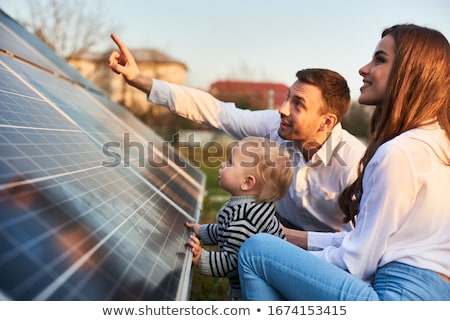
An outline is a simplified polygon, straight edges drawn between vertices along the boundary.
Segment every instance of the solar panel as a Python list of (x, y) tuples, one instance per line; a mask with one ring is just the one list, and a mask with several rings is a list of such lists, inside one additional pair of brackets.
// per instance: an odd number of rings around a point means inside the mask
[(191, 271), (191, 253), (185, 246), (189, 233), (184, 226), (185, 220), (198, 221), (204, 190), (205, 175), (192, 166), (156, 134), (121, 106), (111, 101), (101, 90), (84, 78), (3, 12), (0, 11), (0, 289), (0, 298), (8, 300), (186, 300), (190, 289)]

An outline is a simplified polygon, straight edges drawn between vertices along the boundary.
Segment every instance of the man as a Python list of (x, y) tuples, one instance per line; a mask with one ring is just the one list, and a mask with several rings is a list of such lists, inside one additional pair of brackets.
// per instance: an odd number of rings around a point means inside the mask
[(112, 38), (121, 52), (113, 51), (109, 58), (109, 68), (122, 76), (128, 84), (144, 92), (149, 101), (164, 106), (176, 114), (221, 130), (238, 140), (248, 136), (264, 136), (285, 146), (291, 152), (295, 168), (294, 179), (285, 197), (276, 204), (288, 240), (302, 247), (311, 249), (320, 248), (320, 244), (315, 243), (314, 234), (305, 231), (332, 232), (351, 229), (351, 226), (344, 226), (342, 222), (344, 216), (338, 205), (338, 197), (342, 190), (355, 180), (359, 162), (365, 150), (363, 143), (342, 128), (340, 121), (350, 106), (350, 94), (346, 80), (336, 72), (324, 69), (305, 69), (296, 73), (297, 79), (289, 89), (286, 101), (278, 111), (272, 110), (253, 111), (236, 108), (235, 104), (222, 102), (205, 92), (144, 77), (140, 72), (133, 57), (117, 36), (113, 34)]

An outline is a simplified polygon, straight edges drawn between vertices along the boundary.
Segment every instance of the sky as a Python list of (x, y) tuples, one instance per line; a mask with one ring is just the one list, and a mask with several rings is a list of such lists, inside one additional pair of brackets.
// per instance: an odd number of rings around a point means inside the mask
[[(377, 0), (373, 1), (357, 0), (197, 0), (96, 0), (87, 2), (94, 5), (92, 10), (101, 9), (106, 20), (117, 26), (117, 30), (113, 30), (130, 49), (145, 48), (157, 49), (188, 66), (187, 85), (208, 90), (211, 83), (220, 80), (236, 79), (241, 80), (278, 82), (290, 86), (295, 80), (296, 71), (305, 68), (319, 67), (335, 70), (344, 76), (348, 81), (353, 99), (357, 99), (362, 82), (357, 70), (369, 61), (384, 28), (399, 23), (413, 23), (439, 30), (450, 40), (450, 0)], [(0, 0), (0, 8), (16, 19), (23, 17), (27, 0)], [(114, 45), (108, 37), (100, 40), (99, 50), (109, 50)]]

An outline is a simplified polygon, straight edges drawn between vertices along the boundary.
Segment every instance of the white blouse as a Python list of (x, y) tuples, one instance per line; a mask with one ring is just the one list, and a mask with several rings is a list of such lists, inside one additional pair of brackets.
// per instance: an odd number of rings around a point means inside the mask
[(366, 281), (371, 281), (378, 267), (394, 261), (434, 271), (450, 276), (450, 144), (445, 132), (435, 123), (430, 125), (408, 131), (381, 145), (367, 166), (363, 180), (363, 192), (355, 229), (347, 233), (310, 233), (316, 248), (327, 246), (323, 250), (311, 252)]

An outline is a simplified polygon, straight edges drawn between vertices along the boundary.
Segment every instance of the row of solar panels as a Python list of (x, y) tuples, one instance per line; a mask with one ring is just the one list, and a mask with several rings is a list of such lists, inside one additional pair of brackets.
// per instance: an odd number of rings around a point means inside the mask
[[(203, 197), (205, 176), (165, 144), (162, 139), (122, 107), (112, 101), (99, 89), (87, 80), (9, 16), (0, 10), (0, 269), (0, 298), (9, 300), (188, 300), (191, 274), (191, 256), (185, 245), (189, 233), (183, 225), (187, 220), (198, 221)], [(136, 145), (145, 146), (143, 154)], [(125, 140), (135, 144), (127, 148)]]

